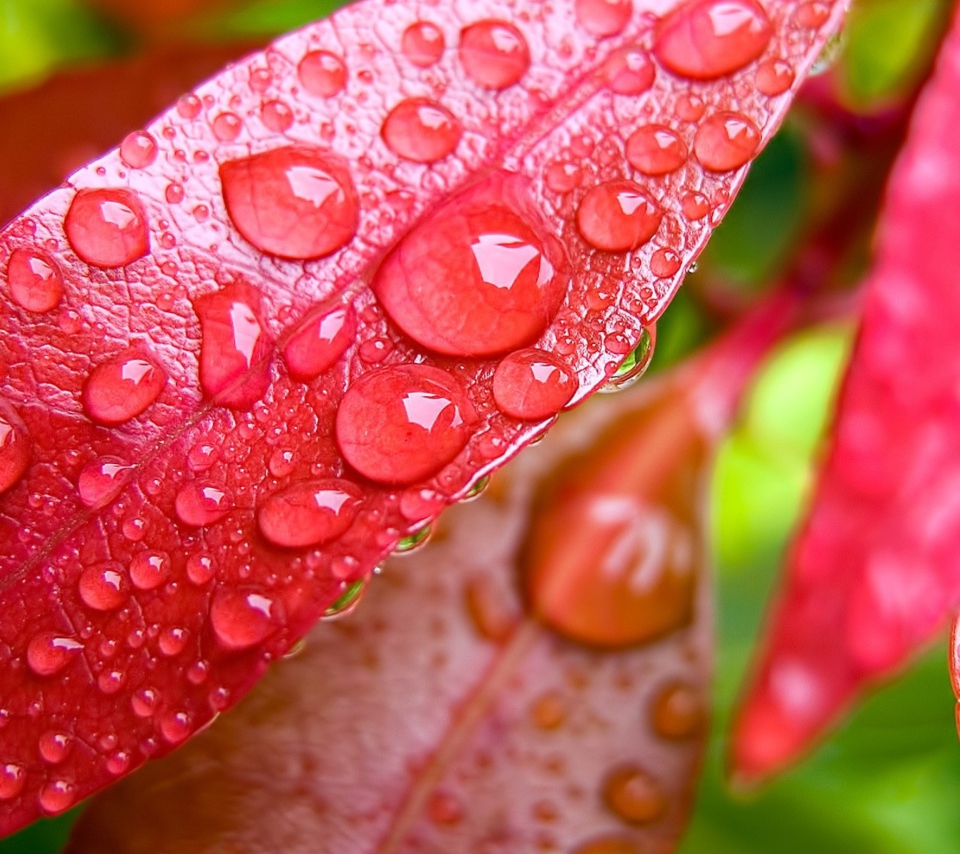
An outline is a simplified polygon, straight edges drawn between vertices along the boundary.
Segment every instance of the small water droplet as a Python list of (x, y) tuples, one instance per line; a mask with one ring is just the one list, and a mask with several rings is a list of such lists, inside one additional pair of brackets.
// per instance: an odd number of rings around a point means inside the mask
[(414, 533), (404, 537), (399, 540), (394, 548), (394, 554), (399, 555), (406, 555), (414, 553), (420, 550), (427, 545), (432, 533), (432, 527), (429, 525), (425, 525)]
[(600, 38), (617, 35), (625, 28), (633, 13), (633, 7), (632, 0), (576, 0), (575, 7), (576, 16), (579, 24), (591, 34)]
[(220, 459), (220, 451), (216, 446), (208, 443), (199, 443), (191, 448), (187, 456), (187, 460), (188, 466), (193, 473), (201, 473), (210, 469)]
[(106, 695), (113, 695), (122, 688), (125, 681), (125, 675), (120, 671), (114, 670), (102, 672), (97, 679), (98, 688)]
[(131, 706), (135, 714), (141, 718), (149, 718), (154, 714), (158, 707), (159, 703), (159, 696), (155, 690), (151, 688), (144, 688), (136, 692), (131, 698)]
[(27, 663), (31, 670), (38, 676), (47, 677), (55, 675), (63, 671), (75, 658), (77, 654), (84, 646), (75, 639), (61, 636), (50, 632), (45, 632), (35, 635), (30, 641), (27, 648)]
[(437, 63), (442, 56), (445, 49), (445, 41), (443, 33), (436, 25), (425, 21), (419, 21), (409, 26), (404, 32), (401, 41), (401, 49), (405, 57), (414, 65), (421, 68), (427, 68)]
[(353, 611), (357, 606), (368, 585), (368, 579), (359, 579), (346, 585), (344, 591), (327, 609), (324, 613), (324, 618), (328, 619), (336, 617), (341, 617)]
[(795, 20), (800, 26), (810, 29), (817, 29), (823, 25), (829, 19), (830, 13), (830, 5), (820, 0), (814, 0), (811, 2), (805, 2), (797, 8), (795, 15)]
[(179, 99), (176, 106), (178, 114), (183, 118), (189, 120), (193, 120), (200, 114), (202, 107), (200, 99), (195, 94), (187, 94)]
[(631, 824), (647, 824), (661, 817), (666, 810), (667, 802), (662, 790), (655, 780), (643, 770), (633, 766), (624, 766), (613, 771), (607, 778), (604, 785), (604, 800), (609, 809), (620, 819)]
[(271, 474), (274, 478), (281, 479), (288, 477), (296, 470), (296, 454), (293, 450), (285, 449), (277, 449), (271, 455), (268, 461), (268, 468)]
[(379, 369), (366, 374), (347, 389), (336, 415), (336, 439), (341, 452), (348, 463), (364, 476), (381, 483), (407, 484), (422, 480), (435, 473), (456, 457), (469, 440), (475, 414), (464, 390), (456, 379), (442, 370), (424, 365), (402, 365)]
[(571, 192), (581, 185), (583, 177), (583, 169), (576, 164), (565, 161), (554, 161), (548, 165), (544, 171), (544, 180), (548, 188), (554, 192), (564, 194)]
[(8, 764), (0, 765), (0, 800), (10, 800), (19, 796), (22, 792), (25, 786), (26, 780), (26, 774), (24, 770), (20, 765), (12, 764)]
[(719, 112), (708, 117), (698, 128), (694, 143), (694, 151), (698, 160), (707, 170), (715, 172), (728, 172), (741, 167), (751, 160), (757, 152), (761, 139), (760, 132), (754, 123), (745, 117), (733, 112)]
[(347, 69), (342, 59), (335, 54), (321, 50), (317, 50), (306, 54), (298, 66), (298, 79), (306, 92), (317, 97), (329, 98), (339, 93), (345, 87), (347, 76)]
[(58, 306), (63, 298), (64, 290), (62, 271), (56, 261), (44, 252), (25, 249), (16, 249), (11, 253), (7, 270), (7, 277), (11, 298), (18, 306), (32, 312), (43, 313), (50, 311)]
[(10, 489), (18, 483), (27, 471), (31, 457), (31, 443), (26, 426), (11, 404), (0, 397), (0, 494)]
[(298, 379), (307, 381), (315, 378), (331, 368), (341, 357), (354, 340), (356, 333), (356, 318), (352, 307), (339, 304), (331, 308), (325, 306), (310, 313), (289, 338), (283, 349), (283, 358), (291, 374)]
[(129, 569), (131, 581), (135, 587), (141, 590), (153, 590), (158, 588), (167, 580), (170, 570), (170, 561), (168, 555), (160, 553), (140, 552), (132, 558)]
[(143, 131), (136, 131), (127, 135), (122, 142), (119, 151), (122, 161), (132, 169), (144, 169), (153, 163), (157, 157), (158, 149), (156, 140), (150, 133)]
[(41, 758), (50, 765), (58, 764), (65, 760), (73, 748), (73, 739), (68, 733), (49, 731), (42, 734), (39, 739), (38, 746)]
[(57, 815), (69, 809), (74, 803), (76, 799), (75, 785), (65, 780), (55, 780), (45, 784), (41, 789), (38, 796), (38, 803), (42, 811), (48, 815)]
[(818, 76), (826, 72), (837, 62), (845, 47), (845, 39), (843, 33), (835, 33), (827, 41), (809, 72), (809, 76)]
[(175, 183), (170, 183), (165, 190), (165, 198), (168, 203), (173, 204), (180, 204), (183, 200), (185, 196), (185, 192), (181, 184)]
[(705, 195), (699, 192), (691, 192), (684, 195), (681, 201), (681, 204), (684, 215), (691, 221), (697, 221), (701, 219), (709, 213), (711, 208), (709, 200)]
[(382, 128), (382, 136), (388, 147), (399, 156), (417, 163), (434, 163), (453, 153), (460, 141), (463, 131), (461, 123), (444, 106), (425, 98), (413, 98), (401, 102), (387, 115)]
[(213, 485), (192, 482), (185, 485), (178, 492), (175, 501), (175, 507), (178, 518), (185, 524), (194, 527), (202, 527), (211, 525), (223, 518), (233, 507), (232, 499), (224, 489)]
[(259, 593), (227, 588), (219, 588), (214, 594), (210, 608), (210, 620), (218, 642), (227, 650), (243, 650), (261, 643), (279, 628), (276, 611), (276, 605), (273, 600)]
[(134, 466), (127, 466), (121, 460), (111, 457), (105, 457), (86, 465), (81, 472), (78, 481), (78, 493), (81, 500), (88, 508), (100, 508), (112, 502), (127, 484), (134, 470)]
[(795, 77), (795, 72), (790, 63), (785, 60), (776, 58), (771, 58), (761, 62), (756, 71), (756, 86), (760, 92), (771, 97), (781, 94), (792, 87)]
[(213, 119), (212, 126), (213, 131), (217, 139), (223, 142), (231, 142), (237, 139), (242, 129), (242, 121), (235, 113), (229, 112), (225, 112), (220, 114)]
[(656, 733), (664, 738), (680, 740), (692, 737), (702, 730), (706, 717), (706, 710), (702, 696), (692, 687), (683, 683), (676, 683), (665, 686), (656, 696), (651, 711), (652, 724)]
[(529, 70), (531, 59), (528, 44), (521, 32), (513, 25), (505, 21), (488, 19), (470, 25), (462, 31), (459, 49), (460, 60), (467, 75), (480, 86), (495, 90), (502, 90), (517, 83)]
[(138, 198), (132, 191), (119, 189), (85, 189), (77, 192), (64, 218), (64, 228), (69, 243), (81, 260), (90, 265), (106, 268), (125, 266), (146, 255), (149, 250), (149, 240), (146, 216)]
[(100, 611), (109, 611), (117, 609), (127, 600), (128, 594), (127, 582), (118, 563), (107, 562), (88, 567), (81, 573), (78, 584), (79, 595), (83, 602), (92, 609)]
[(567, 711), (562, 696), (555, 692), (548, 692), (535, 700), (531, 706), (530, 711), (531, 720), (537, 728), (544, 730), (555, 730), (562, 726), (566, 719)]
[(616, 94), (636, 96), (648, 91), (653, 85), (656, 75), (656, 69), (647, 51), (638, 46), (628, 46), (615, 52), (604, 64), (602, 74), (608, 88)]
[(259, 67), (251, 70), (249, 76), (249, 84), (251, 91), (262, 95), (271, 85), (273, 78), (272, 72), (269, 68)]
[(765, 50), (773, 34), (773, 27), (763, 7), (755, 0), (697, 0), (691, 3), (684, 3), (662, 20), (656, 34), (655, 55), (667, 69), (680, 76), (702, 80), (716, 79), (737, 71), (759, 57)]
[(659, 228), (663, 213), (654, 200), (636, 183), (626, 180), (619, 180), (603, 184), (590, 190), (583, 199), (577, 213), (577, 225), (582, 236), (592, 246), (603, 251), (620, 252), (635, 250), (649, 241)]
[(207, 662), (202, 660), (193, 663), (187, 670), (187, 677), (191, 684), (198, 686), (202, 684), (209, 678), (210, 666)]
[(562, 362), (550, 353), (536, 349), (524, 349), (508, 355), (498, 364), (493, 377), (493, 393), (496, 404), (503, 413), (511, 417), (526, 421), (539, 421), (553, 417), (571, 400), (578, 387), (576, 379)]
[(631, 166), (644, 174), (654, 176), (671, 173), (683, 166), (687, 159), (688, 154), (686, 146), (675, 132), (663, 125), (648, 125), (640, 128), (630, 135), (626, 144), (626, 157)]
[(120, 425), (144, 413), (159, 397), (168, 379), (167, 373), (157, 362), (154, 356), (138, 344), (112, 356), (93, 369), (84, 386), (83, 393), (83, 404), (86, 414), (93, 420), (107, 426)]
[(178, 744), (186, 739), (191, 734), (191, 721), (189, 715), (184, 712), (177, 712), (164, 715), (160, 720), (160, 732), (164, 739), (170, 744)]
[(128, 753), (122, 751), (111, 754), (106, 761), (106, 767), (109, 773), (115, 776), (119, 776), (125, 774), (129, 768), (131, 763), (131, 759)]
[(188, 579), (197, 586), (202, 586), (210, 582), (215, 574), (215, 569), (213, 561), (209, 556), (196, 554), (188, 558), (186, 567)]
[(347, 165), (337, 155), (301, 145), (281, 148), (220, 164), (220, 174), (224, 198), (230, 219), (244, 238), (260, 250), (282, 258), (297, 260), (308, 260), (327, 256), (344, 246), (355, 236), (359, 222), (359, 198)]
[(618, 392), (630, 387), (644, 375), (651, 364), (655, 350), (655, 327), (643, 328), (639, 344), (633, 349), (622, 363), (606, 385), (599, 390), (602, 392)]
[(650, 264), (651, 272), (659, 278), (669, 278), (676, 274), (682, 266), (682, 260), (680, 255), (675, 251), (669, 248), (664, 247), (655, 251), (651, 257)]
[(342, 536), (352, 523), (363, 494), (359, 488), (346, 481), (332, 478), (298, 482), (270, 496), (260, 507), (257, 517), (260, 532), (273, 544), (288, 548), (300, 548), (327, 543)]
[(261, 119), (266, 127), (271, 130), (278, 133), (284, 133), (292, 127), (294, 120), (292, 109), (284, 102), (279, 100), (271, 100), (264, 103), (261, 109)]
[(463, 806), (459, 799), (451, 793), (440, 790), (432, 793), (428, 801), (426, 809), (430, 821), (437, 825), (446, 826), (452, 826), (458, 824), (463, 818)]

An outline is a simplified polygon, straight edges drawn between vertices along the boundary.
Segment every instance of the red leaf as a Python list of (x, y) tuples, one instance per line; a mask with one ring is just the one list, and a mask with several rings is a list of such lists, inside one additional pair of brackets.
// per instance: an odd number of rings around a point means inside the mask
[(960, 313), (952, 262), (960, 235), (956, 218), (947, 214), (960, 200), (955, 139), (960, 126), (954, 103), (960, 80), (960, 23), (955, 22), (935, 75), (918, 104), (908, 140), (889, 183), (859, 337), (844, 387), (832, 443), (809, 516), (790, 556), (785, 581), (771, 619), (766, 644), (736, 729), (732, 755), (735, 774), (748, 779), (772, 773), (794, 760), (830, 725), (866, 686), (890, 675), (939, 633), (960, 600), (960, 565), (957, 561), (958, 495), (956, 434), (960, 421), (956, 392), (960, 368), (955, 353), (956, 320)]
[[(610, 18), (608, 3), (480, 4), (462, 19), (452, 6), (434, 7), (422, 22), (406, 5), (365, 0), (229, 69), (13, 222), (0, 236), (0, 271), (25, 251), (46, 306), (52, 278), (63, 286), (61, 301), (47, 312), (28, 309), (4, 286), (0, 381), (9, 412), (11, 454), (31, 455), (27, 471), (7, 466), (0, 518), (0, 708), (9, 722), (0, 763), (17, 781), (0, 807), (0, 831), (10, 831), (43, 810), (52, 814), (182, 740), (239, 697), (355, 579), (365, 577), (390, 551), (551, 423), (542, 394), (510, 395), (506, 411), (498, 410), (497, 374), (533, 363), (546, 350), (575, 392), (547, 395), (554, 409), (579, 402), (612, 374), (668, 300), (742, 180), (747, 162), (778, 125), (793, 90), (770, 98), (753, 92), (760, 27), (771, 31), (761, 55), (790, 62), (800, 80), (842, 15), (842, 3), (816, 4), (824, 16), (795, 15), (795, 2), (769, 0), (764, 24), (754, 0), (723, 0), (714, 29), (703, 29), (716, 0), (622, 4), (631, 15)], [(363, 496), (346, 532), (319, 547), (280, 543), (264, 506), (319, 478), (317, 495)], [(327, 315), (341, 318), (348, 304), (357, 320), (356, 337), (333, 366), (305, 384), (303, 351), (288, 371), (282, 357)], [(649, 176), (623, 159), (622, 142), (650, 124), (669, 126), (692, 156), (666, 175)], [(107, 375), (135, 349), (141, 374), (120, 373), (106, 418), (82, 399), (92, 371)], [(450, 48), (428, 69), (421, 49), (403, 56), (404, 35), (429, 21)], [(675, 39), (685, 20), (704, 57), (693, 81), (680, 76)], [(327, 529), (340, 510), (300, 495), (297, 506), (311, 530)], [(51, 733), (70, 737), (57, 762), (38, 756), (37, 745)], [(55, 679), (30, 666), (34, 643), (42, 660), (66, 658)], [(322, 330), (306, 363), (328, 359), (332, 341)], [(391, 128), (387, 118), (413, 97), (422, 100)]]

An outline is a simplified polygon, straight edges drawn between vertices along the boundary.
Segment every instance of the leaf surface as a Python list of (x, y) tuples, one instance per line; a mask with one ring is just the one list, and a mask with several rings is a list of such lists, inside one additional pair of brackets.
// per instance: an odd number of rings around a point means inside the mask
[(841, 17), (844, 4), (741, 0), (481, 4), (419, 8), (365, 0), (229, 68), (19, 217), (0, 234), (2, 285), (0, 500), (0, 720), (5, 726), (0, 763), (0, 832), (10, 831), (42, 812), (52, 814), (182, 741), (231, 704), (350, 587), (438, 513), (611, 376), (664, 306), (727, 207), (751, 159), (776, 128), (793, 92)]

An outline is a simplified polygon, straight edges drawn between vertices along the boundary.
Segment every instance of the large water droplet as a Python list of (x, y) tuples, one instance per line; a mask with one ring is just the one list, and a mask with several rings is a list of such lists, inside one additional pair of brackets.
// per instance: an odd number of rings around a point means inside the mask
[(261, 297), (257, 289), (245, 283), (234, 283), (217, 292), (194, 299), (194, 307), (201, 324), (200, 384), (207, 395), (215, 399), (218, 404), (240, 409), (249, 408), (265, 394), (270, 381), (270, 357), (273, 347), (273, 341), (260, 314)]
[(119, 151), (122, 161), (132, 169), (142, 169), (152, 164), (157, 157), (158, 149), (156, 140), (150, 133), (143, 131), (136, 131), (127, 135), (122, 142)]
[(119, 425), (142, 414), (157, 400), (167, 381), (167, 374), (152, 355), (143, 346), (133, 346), (111, 357), (97, 366), (90, 374), (83, 391), (83, 406), (88, 416), (99, 423), (109, 426)]
[(353, 307), (337, 304), (334, 308), (324, 307), (310, 313), (288, 340), (283, 349), (283, 358), (291, 374), (301, 380), (311, 380), (325, 372), (337, 362), (353, 341), (356, 333), (356, 319)]
[(399, 103), (386, 117), (382, 130), (382, 135), (388, 147), (399, 156), (418, 163), (431, 163), (443, 159), (452, 153), (458, 145), (463, 132), (462, 124), (445, 108), (432, 100), (422, 98), (413, 98)]
[(41, 313), (51, 311), (61, 302), (64, 291), (62, 272), (56, 261), (45, 253), (36, 250), (16, 249), (11, 254), (7, 271), (7, 277), (12, 300), (21, 307), (29, 311)]
[(74, 803), (76, 799), (76, 792), (74, 784), (64, 780), (55, 780), (45, 784), (38, 794), (38, 803), (42, 811), (48, 815), (57, 815), (69, 809)]
[(655, 698), (651, 712), (653, 728), (658, 735), (670, 739), (686, 739), (701, 731), (706, 719), (706, 710), (702, 696), (691, 686), (681, 683), (674, 683), (663, 688)]
[(699, 2), (685, 3), (663, 19), (658, 29), (655, 48), (655, 55), (667, 69), (681, 76), (704, 80), (719, 78), (740, 69), (759, 57), (765, 50), (773, 33), (773, 28), (763, 7), (755, 0), (699, 0)]
[(597, 249), (614, 252), (632, 251), (647, 243), (658, 230), (662, 216), (662, 212), (656, 202), (636, 183), (626, 180), (619, 180), (603, 184), (590, 190), (583, 199), (577, 213), (578, 229), (585, 240)]
[(98, 508), (110, 503), (122, 490), (130, 478), (134, 469), (116, 458), (106, 457), (86, 465), (81, 472), (78, 482), (78, 492), (81, 500), (87, 507)]
[(71, 638), (61, 636), (54, 633), (46, 632), (35, 635), (30, 641), (27, 648), (27, 664), (36, 675), (46, 677), (56, 675), (65, 669), (75, 658), (77, 654), (83, 647), (81, 643)]
[(567, 367), (550, 353), (535, 349), (525, 349), (509, 355), (498, 364), (493, 379), (493, 395), (498, 408), (508, 416), (526, 421), (537, 421), (553, 417), (570, 401), (579, 386)]
[(26, 780), (26, 774), (24, 770), (20, 765), (12, 764), (8, 764), (0, 765), (0, 800), (10, 800), (19, 796), (22, 792), (25, 786)]
[(221, 487), (196, 483), (188, 483), (179, 490), (175, 500), (175, 507), (177, 515), (184, 524), (195, 527), (203, 527), (213, 524), (225, 516), (232, 508), (232, 499)]
[(443, 54), (445, 47), (445, 40), (442, 31), (435, 25), (429, 22), (419, 21), (409, 26), (404, 32), (401, 43), (401, 49), (405, 57), (414, 65), (421, 68), (427, 68), (437, 63)]
[(710, 116), (702, 122), (697, 131), (694, 143), (694, 151), (698, 160), (707, 170), (715, 172), (728, 172), (743, 166), (754, 157), (760, 144), (761, 136), (759, 131), (752, 121), (741, 115), (731, 112), (720, 112)]
[(631, 166), (644, 174), (653, 176), (666, 174), (677, 170), (686, 162), (688, 154), (686, 147), (678, 135), (670, 129), (662, 125), (647, 125), (636, 130), (628, 139), (626, 145), (626, 157)]
[(607, 778), (604, 785), (604, 799), (609, 809), (623, 821), (632, 824), (647, 824), (661, 817), (666, 810), (667, 802), (661, 787), (642, 769), (632, 766), (625, 766), (613, 771)]
[(342, 536), (351, 525), (363, 493), (354, 485), (341, 479), (321, 479), (296, 483), (268, 498), (259, 509), (257, 518), (260, 531), (270, 542), (282, 547), (298, 548), (322, 544)]
[(458, 455), (469, 439), (476, 415), (463, 388), (455, 378), (439, 369), (423, 365), (403, 365), (379, 369), (365, 375), (349, 387), (342, 400), (336, 416), (336, 440), (346, 461), (365, 477), (381, 483), (406, 484), (422, 480), (437, 472)]
[(170, 561), (167, 555), (159, 553), (141, 552), (132, 558), (129, 569), (130, 577), (134, 586), (141, 590), (153, 590), (161, 586), (168, 579), (170, 568)]
[(654, 64), (646, 51), (639, 46), (629, 46), (614, 53), (603, 66), (602, 74), (610, 90), (620, 95), (639, 95), (649, 90), (653, 84), (656, 73)]
[(229, 650), (243, 650), (260, 643), (276, 631), (278, 627), (275, 603), (269, 598), (258, 593), (240, 590), (221, 588), (214, 594), (210, 609), (210, 618), (216, 638), (223, 647)]
[(305, 91), (312, 95), (323, 98), (329, 98), (341, 92), (346, 84), (347, 70), (343, 60), (337, 55), (327, 51), (317, 50), (306, 54), (298, 66), (298, 77)]
[(795, 72), (790, 63), (783, 59), (771, 58), (763, 62), (758, 66), (756, 74), (756, 86), (760, 92), (771, 97), (782, 94), (792, 86), (795, 78)]
[(0, 493), (7, 491), (20, 481), (26, 472), (31, 458), (31, 444), (27, 428), (13, 407), (0, 397)]
[(165, 740), (170, 744), (178, 744), (187, 738), (191, 731), (191, 721), (189, 715), (184, 712), (168, 713), (162, 717), (159, 725), (161, 734)]
[(424, 220), (386, 257), (371, 286), (393, 321), (414, 340), (433, 351), (454, 355), (478, 356), (499, 354), (533, 342), (552, 320), (562, 301), (569, 283), (568, 261), (560, 243), (547, 232), (536, 213), (528, 208), (527, 186), (506, 173), (498, 173), (453, 198)]
[(128, 599), (128, 586), (120, 565), (112, 562), (90, 566), (82, 571), (79, 579), (78, 589), (81, 600), (92, 609), (100, 611), (108, 611), (118, 609)]
[(73, 743), (72, 737), (67, 733), (52, 731), (48, 731), (40, 735), (38, 746), (40, 754), (44, 761), (52, 765), (60, 763), (66, 759), (72, 749)]
[(592, 34), (601, 38), (618, 34), (625, 28), (633, 13), (633, 7), (632, 0), (576, 0), (575, 9), (578, 22), (585, 29)]
[(465, 71), (470, 78), (483, 87), (498, 90), (514, 85), (526, 74), (531, 62), (529, 47), (522, 33), (513, 25), (502, 20), (482, 20), (462, 30), (459, 52), (461, 62)]
[(224, 198), (230, 219), (242, 235), (258, 249), (282, 258), (304, 260), (324, 257), (343, 247), (355, 236), (359, 221), (359, 199), (347, 165), (336, 156), (307, 146), (290, 146), (223, 163), (220, 172)]
[(68, 241), (81, 260), (91, 265), (106, 268), (125, 266), (146, 255), (149, 250), (149, 240), (146, 216), (138, 198), (132, 191), (117, 189), (88, 189), (77, 192), (64, 219), (64, 228)]

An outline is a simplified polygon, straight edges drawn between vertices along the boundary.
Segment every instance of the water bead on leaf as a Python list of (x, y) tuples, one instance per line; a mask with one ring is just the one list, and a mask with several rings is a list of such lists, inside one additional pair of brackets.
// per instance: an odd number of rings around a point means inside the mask
[(440, 59), (445, 49), (445, 41), (443, 33), (436, 25), (425, 21), (419, 21), (407, 27), (402, 36), (401, 48), (404, 55), (411, 63), (420, 68), (425, 68), (435, 65)]
[(345, 86), (347, 78), (347, 70), (343, 59), (337, 55), (327, 51), (318, 50), (306, 54), (298, 65), (298, 79), (308, 94), (321, 98), (330, 98), (342, 91)]
[(83, 406), (88, 416), (99, 423), (110, 426), (122, 424), (144, 413), (159, 397), (167, 381), (167, 374), (152, 355), (144, 347), (135, 346), (111, 357), (97, 366), (91, 373), (84, 387), (83, 396)]
[(223, 518), (232, 508), (232, 501), (229, 495), (221, 488), (215, 485), (198, 483), (188, 483), (178, 491), (175, 501), (175, 510), (180, 521), (189, 526), (200, 527), (211, 525)]
[(63, 297), (64, 289), (62, 272), (57, 262), (46, 253), (31, 249), (16, 249), (11, 254), (7, 270), (7, 280), (12, 300), (22, 308), (32, 312), (43, 313), (50, 311), (59, 305)]
[(78, 584), (80, 597), (86, 606), (98, 611), (110, 611), (119, 608), (128, 598), (128, 585), (121, 566), (116, 563), (111, 562), (88, 567), (81, 573)]
[(757, 153), (761, 139), (760, 132), (751, 120), (737, 113), (727, 111), (713, 114), (703, 121), (696, 133), (694, 144), (695, 155), (704, 168), (713, 172), (725, 172), (737, 169), (749, 162)]
[(656, 202), (636, 183), (626, 180), (620, 180), (603, 184), (590, 190), (583, 199), (577, 213), (577, 225), (582, 236), (591, 246), (604, 251), (617, 252), (632, 251), (647, 243), (658, 230), (662, 216), (662, 212)]
[(388, 147), (399, 156), (418, 163), (432, 163), (442, 159), (453, 153), (459, 142), (463, 132), (462, 124), (445, 108), (436, 102), (423, 98), (404, 100), (390, 111), (383, 125), (382, 135)]
[(553, 417), (570, 401), (577, 389), (577, 383), (567, 367), (550, 353), (535, 349), (525, 349), (509, 355), (498, 364), (493, 379), (493, 394), (498, 408), (509, 416), (526, 421), (536, 421)]
[(259, 509), (257, 519), (260, 532), (273, 544), (288, 548), (298, 548), (318, 545), (332, 541), (343, 535), (351, 525), (363, 494), (355, 485), (341, 479), (320, 479), (295, 483), (269, 497)]
[(279, 615), (276, 603), (270, 598), (260, 593), (226, 588), (221, 588), (214, 593), (210, 608), (210, 620), (217, 640), (225, 649), (233, 651), (243, 650), (260, 643), (276, 631), (279, 621)]
[(676, 171), (687, 161), (687, 149), (680, 137), (671, 129), (661, 125), (645, 125), (631, 134), (626, 143), (626, 157), (631, 166), (644, 174), (654, 176), (661, 175)]
[(667, 799), (661, 788), (646, 771), (632, 766), (624, 766), (611, 773), (606, 780), (604, 786), (604, 800), (610, 810), (622, 820), (631, 824), (644, 824), (654, 821), (663, 815), (667, 807)]
[(521, 32), (509, 22), (498, 20), (483, 20), (469, 26), (462, 31), (459, 52), (461, 63), (468, 76), (482, 87), (497, 90), (505, 89), (519, 82), (528, 71), (531, 61), (529, 46)]
[(76, 194), (64, 218), (64, 227), (68, 241), (81, 260), (91, 265), (103, 268), (121, 267), (132, 263), (149, 252), (149, 240), (146, 216), (139, 199), (132, 191), (117, 189), (85, 189)]
[(617, 94), (634, 96), (642, 94), (650, 89), (656, 77), (655, 66), (647, 51), (637, 46), (631, 46), (620, 50), (613, 54), (603, 67), (602, 73), (609, 89)]
[(592, 34), (601, 38), (616, 35), (625, 28), (633, 13), (633, 0), (576, 0), (575, 9), (578, 22), (585, 29)]
[(125, 465), (122, 460), (112, 457), (105, 457), (84, 465), (78, 479), (78, 495), (85, 506), (92, 508), (102, 507), (112, 502), (128, 482), (134, 470), (132, 466)]
[(329, 308), (323, 307), (311, 312), (285, 343), (282, 355), (290, 373), (299, 379), (310, 380), (320, 376), (337, 362), (355, 338), (357, 323), (355, 313), (350, 306), (337, 304)]
[(156, 141), (150, 133), (143, 131), (135, 131), (126, 136), (120, 146), (120, 156), (126, 165), (134, 169), (144, 169), (154, 162), (158, 153), (158, 146)]
[(59, 674), (72, 663), (83, 646), (79, 641), (50, 632), (45, 632), (32, 636), (27, 648), (27, 663), (33, 673), (42, 677), (49, 677)]

